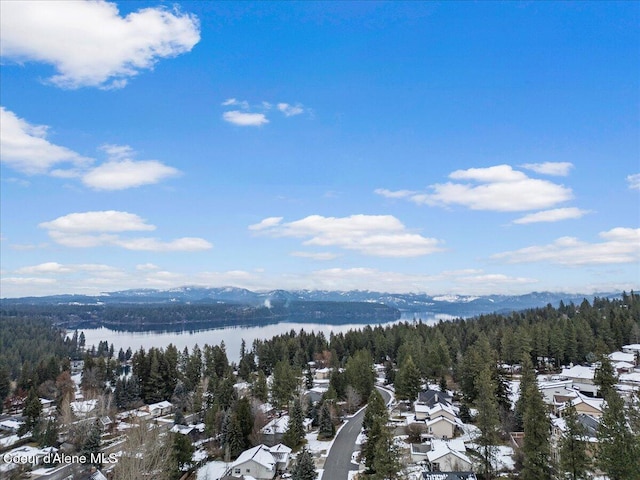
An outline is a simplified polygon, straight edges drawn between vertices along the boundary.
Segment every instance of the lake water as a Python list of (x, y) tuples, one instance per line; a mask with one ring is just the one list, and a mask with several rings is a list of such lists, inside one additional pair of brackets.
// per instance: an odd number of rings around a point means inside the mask
[(163, 348), (171, 344), (175, 345), (181, 352), (186, 346), (191, 350), (196, 343), (201, 349), (205, 344), (218, 345), (224, 341), (228, 358), (232, 361), (238, 362), (241, 343), (244, 338), (248, 350), (256, 339), (270, 339), (275, 336), (289, 332), (293, 330), (297, 333), (301, 330), (308, 332), (323, 333), (328, 340), (331, 334), (343, 333), (348, 331), (361, 329), (368, 325), (374, 327), (378, 325), (385, 326), (400, 322), (411, 322), (418, 319), (427, 324), (434, 324), (441, 320), (450, 320), (455, 317), (449, 315), (428, 313), (416, 313), (410, 312), (402, 315), (400, 319), (392, 322), (371, 324), (345, 323), (299, 323), (287, 321), (259, 326), (230, 326), (219, 328), (196, 330), (170, 331), (153, 331), (137, 332), (113, 330), (104, 327), (98, 328), (86, 328), (78, 329), (85, 333), (86, 346), (96, 345), (103, 340), (114, 344), (115, 352), (131, 348), (134, 352), (142, 347), (147, 351), (150, 347)]

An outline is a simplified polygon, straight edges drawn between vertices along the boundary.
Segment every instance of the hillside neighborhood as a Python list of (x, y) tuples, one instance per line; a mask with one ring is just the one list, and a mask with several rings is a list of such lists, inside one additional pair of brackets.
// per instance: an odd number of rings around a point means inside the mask
[[(259, 428), (251, 424), (253, 445), (232, 456), (228, 449), (220, 451), (220, 436), (229, 433), (217, 432), (213, 437), (201, 410), (184, 415), (170, 400), (144, 404), (128, 410), (117, 409), (114, 401), (115, 387), (107, 385), (113, 395), (88, 396), (82, 376), (89, 374), (81, 360), (72, 365), (72, 398), (65, 412), (55, 408), (52, 399), (38, 398), (44, 423), (60, 418), (55, 446), (39, 447), (32, 440), (32, 432), (23, 429), (31, 420), (29, 397), (17, 395), (7, 398), (0, 422), (1, 478), (26, 478), (49, 480), (69, 478), (119, 479), (116, 468), (127, 456), (138, 455), (131, 447), (132, 432), (143, 429), (146, 436), (173, 436), (180, 439), (188, 456), (180, 461), (181, 478), (203, 480), (266, 480), (290, 478), (299, 456), (309, 454), (318, 479), (333, 480), (324, 476), (325, 463), (332, 454), (332, 446), (340, 431), (368, 407), (360, 407), (358, 401), (334, 401), (329, 420), (331, 424), (328, 435), (316, 410), (331, 388), (333, 368), (322, 362), (309, 362), (301, 377), (295, 379), (294, 394), (297, 405), (307, 406), (301, 422), (300, 442), (287, 439), (292, 427), (291, 408), (276, 408), (272, 392), (264, 402), (256, 399), (252, 385), (240, 379), (233, 384), (233, 395), (251, 400), (252, 416)], [(386, 395), (386, 424), (392, 433), (402, 473), (399, 478), (431, 480), (475, 480), (482, 469), (482, 446), (477, 443), (480, 433), (475, 421), (476, 411), (464, 408), (460, 401), (460, 391), (448, 388), (448, 381), (437, 384), (421, 384), (414, 398), (398, 399), (394, 383), (388, 383), (388, 366), (378, 364), (369, 366), (375, 373), (375, 385)], [(566, 366), (556, 373), (538, 374), (536, 378), (552, 426), (551, 441), (554, 459), (559, 462), (560, 443), (567, 430), (567, 409), (574, 409), (577, 420), (583, 427), (588, 452), (595, 451), (599, 427), (606, 407), (597, 378), (600, 363)], [(615, 375), (614, 389), (629, 404), (640, 389), (640, 344), (630, 344), (606, 355)], [(523, 443), (523, 432), (512, 431), (493, 446), (492, 469), (496, 475), (511, 478)], [(360, 454), (368, 433), (359, 429), (358, 440), (350, 447), (353, 451), (350, 477), (355, 478), (366, 469), (365, 458)], [(509, 399), (514, 409), (518, 402), (520, 387), (520, 365), (501, 365), (501, 370), (508, 373)], [(89, 451), (73, 443), (73, 433), (80, 427), (96, 431), (94, 448)], [(66, 459), (74, 457), (78, 460), (82, 452), (101, 457), (82, 465)], [(132, 358), (120, 364), (124, 377), (131, 374)], [(265, 379), (271, 392), (277, 379), (272, 375)]]

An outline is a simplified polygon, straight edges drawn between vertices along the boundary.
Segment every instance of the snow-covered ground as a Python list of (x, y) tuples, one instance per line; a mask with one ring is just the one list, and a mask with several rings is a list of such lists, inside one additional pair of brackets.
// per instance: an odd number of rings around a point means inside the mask
[(213, 461), (209, 462), (202, 467), (198, 469), (197, 474), (197, 480), (215, 480), (222, 477), (228, 469), (229, 464), (219, 461)]

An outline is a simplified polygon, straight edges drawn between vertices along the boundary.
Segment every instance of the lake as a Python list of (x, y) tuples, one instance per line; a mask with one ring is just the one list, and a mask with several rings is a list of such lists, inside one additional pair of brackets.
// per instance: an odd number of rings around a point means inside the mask
[[(431, 324), (456, 318), (446, 314), (420, 313), (408, 312), (403, 314), (399, 320), (383, 323), (341, 323), (337, 322), (323, 323), (307, 323), (287, 321), (256, 326), (226, 326), (221, 328), (199, 329), (187, 329), (180, 331), (131, 331), (113, 330), (105, 327), (95, 328), (82, 328), (78, 330), (84, 332), (87, 348), (94, 344), (97, 348), (98, 342), (105, 341), (113, 343), (116, 354), (121, 347), (125, 351), (130, 347), (134, 352), (142, 347), (147, 351), (150, 347), (163, 348), (173, 343), (181, 352), (186, 346), (191, 350), (196, 343), (201, 349), (205, 344), (218, 345), (224, 341), (228, 358), (232, 361), (238, 362), (242, 339), (246, 342), (247, 349), (250, 349), (255, 339), (267, 339), (292, 331), (300, 331), (322, 333), (328, 340), (331, 334), (343, 333), (348, 331), (361, 329), (368, 325), (374, 327), (378, 325), (385, 326), (403, 322), (411, 322), (418, 319), (427, 324)], [(69, 335), (74, 333), (70, 330)]]

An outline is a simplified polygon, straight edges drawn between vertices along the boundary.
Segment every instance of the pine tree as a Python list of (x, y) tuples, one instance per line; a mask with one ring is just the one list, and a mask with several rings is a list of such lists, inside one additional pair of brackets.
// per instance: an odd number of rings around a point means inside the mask
[(304, 447), (298, 456), (294, 467), (292, 471), (292, 480), (314, 480), (317, 478), (317, 474), (313, 458), (310, 452)]
[[(97, 418), (94, 424), (93, 424), (85, 441), (80, 450), (83, 455), (90, 459), (92, 455), (95, 460), (97, 458), (96, 454), (100, 453), (101, 437), (101, 429)], [(99, 466), (98, 462), (93, 465)]]
[(551, 477), (550, 454), (550, 420), (541, 394), (536, 384), (520, 392), (526, 399), (523, 422), (524, 426), (523, 465), (523, 469), (521, 475), (522, 480), (547, 480)]
[(519, 397), (515, 405), (515, 414), (516, 430), (523, 430), (523, 421), (526, 408), (527, 396), (526, 392), (536, 386), (536, 382), (535, 371), (529, 354), (523, 354), (521, 362), (521, 375), (520, 380)]
[(586, 450), (587, 446), (585, 439), (586, 431), (582, 424), (579, 423), (576, 410), (572, 403), (570, 402), (563, 416), (566, 425), (566, 429), (560, 441), (560, 467), (564, 474), (564, 478), (571, 480), (580, 480), (585, 478), (590, 465), (590, 460)]
[(189, 468), (192, 464), (192, 457), (195, 450), (190, 438), (186, 435), (178, 433), (174, 433), (173, 436), (171, 458), (176, 478), (181, 474), (181, 472)]
[(362, 427), (366, 432), (378, 418), (384, 419), (384, 424), (388, 419), (388, 410), (382, 396), (377, 389), (373, 389), (373, 390), (369, 397), (369, 401), (367, 405), (363, 419)]
[(598, 443), (596, 463), (599, 468), (606, 473), (611, 480), (640, 480), (640, 450), (637, 438), (629, 428), (625, 414), (624, 400), (614, 391), (610, 391), (607, 397), (607, 403), (604, 409), (597, 435)]
[(253, 383), (252, 388), (252, 393), (255, 398), (265, 403), (268, 399), (268, 389), (267, 384), (266, 377), (263, 371), (259, 370), (257, 375)]
[(325, 401), (322, 405), (320, 416), (319, 434), (318, 437), (322, 439), (327, 439), (332, 438), (335, 434), (335, 427), (332, 420), (330, 408), (329, 403)]
[(372, 478), (378, 480), (394, 480), (399, 478), (399, 473), (402, 468), (400, 461), (400, 453), (398, 448), (394, 441), (393, 433), (385, 426), (382, 426), (380, 434), (376, 440), (374, 450), (373, 469), (375, 473)]
[(490, 369), (487, 367), (481, 371), (480, 375), (476, 381), (476, 389), (478, 393), (475, 404), (478, 411), (476, 419), (476, 424), (481, 433), (475, 442), (478, 444), (482, 461), (482, 466), (481, 471), (485, 480), (491, 480), (494, 475), (494, 463), (496, 452), (496, 445), (499, 439), (499, 432), (498, 432), (500, 421), (498, 404), (496, 398), (496, 386), (493, 381)]
[(33, 386), (29, 391), (23, 411), (23, 415), (25, 419), (18, 432), (19, 435), (23, 435), (33, 430), (34, 437), (38, 435), (38, 429), (42, 412), (42, 404)]
[(292, 405), (289, 411), (289, 421), (287, 430), (284, 435), (283, 442), (292, 449), (298, 445), (304, 436), (304, 432), (303, 421), (304, 419), (301, 406), (299, 400), (295, 399), (292, 403)]
[(230, 420), (227, 433), (227, 444), (229, 448), (231, 456), (235, 458), (244, 450), (244, 439), (243, 441), (241, 426), (236, 414), (232, 414)]
[(602, 355), (600, 359), (600, 366), (596, 369), (593, 382), (598, 388), (600, 395), (606, 399), (611, 392), (614, 391), (614, 386), (617, 380), (616, 379), (615, 372), (610, 360), (606, 355)]
[(248, 397), (243, 397), (237, 402), (236, 409), (236, 413), (238, 420), (243, 441), (243, 449), (248, 448), (250, 444), (249, 437), (252, 433), (254, 421), (254, 417), (251, 410), (251, 406)]
[(415, 401), (421, 389), (422, 382), (420, 370), (418, 368), (415, 364), (411, 355), (408, 355), (403, 362), (396, 376), (395, 383), (395, 391), (397, 398), (404, 400)]

